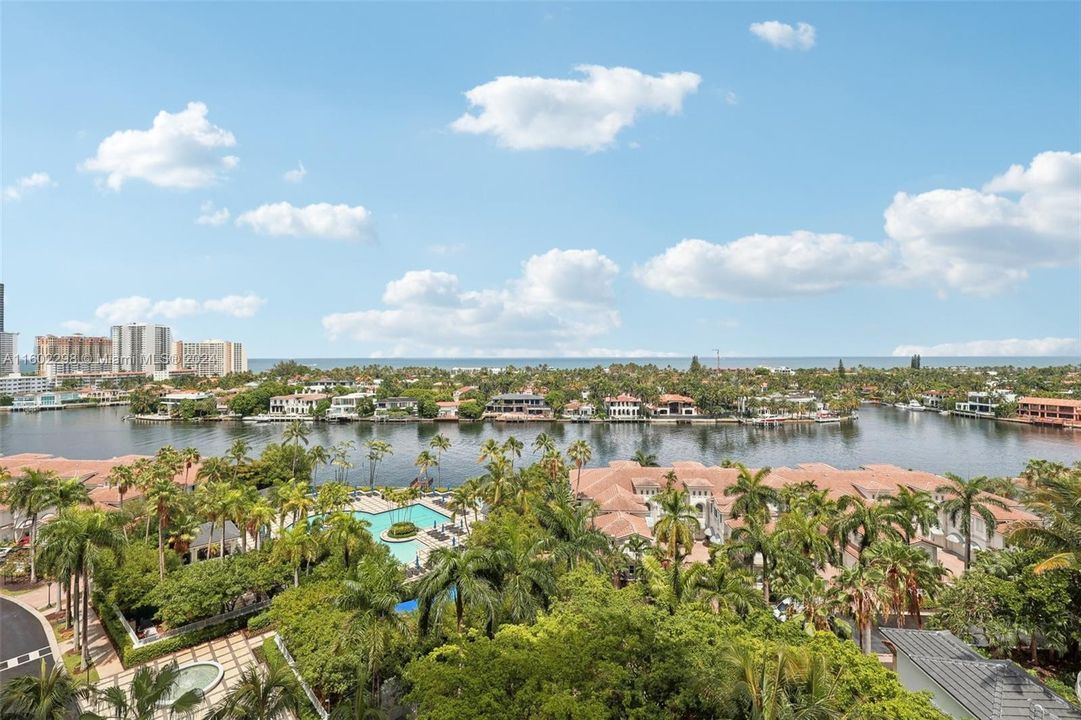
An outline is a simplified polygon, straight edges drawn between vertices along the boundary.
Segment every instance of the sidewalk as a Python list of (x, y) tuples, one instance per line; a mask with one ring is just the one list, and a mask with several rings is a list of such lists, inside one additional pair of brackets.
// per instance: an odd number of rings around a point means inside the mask
[[(92, 664), (101, 678), (113, 676), (123, 671), (123, 666), (92, 607), (90, 607), (88, 621), (89, 652)], [(9, 598), (17, 599), (23, 604), (36, 609), (52, 621), (50, 616), (57, 611), (57, 598), (58, 592), (56, 583), (50, 585), (42, 583), (28, 591), (19, 593), (5, 594)], [(61, 655), (65, 656), (74, 649), (74, 635), (62, 640), (57, 637)], [(57, 662), (64, 662), (62, 658), (57, 658)], [(52, 606), (48, 606), (51, 598)]]

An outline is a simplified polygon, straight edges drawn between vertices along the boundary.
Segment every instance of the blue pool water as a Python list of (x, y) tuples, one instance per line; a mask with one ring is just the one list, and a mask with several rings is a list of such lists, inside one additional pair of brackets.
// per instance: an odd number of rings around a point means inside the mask
[(395, 522), (406, 521), (414, 522), (421, 531), (452, 522), (451, 518), (424, 505), (414, 504), (401, 509), (395, 509), (376, 514), (360, 511), (354, 511), (353, 516), (370, 523), (369, 531), (375, 539), (388, 547), (395, 558), (403, 564), (413, 564), (416, 560), (419, 543), (415, 540), (400, 542), (387, 542), (380, 540), (380, 535)]

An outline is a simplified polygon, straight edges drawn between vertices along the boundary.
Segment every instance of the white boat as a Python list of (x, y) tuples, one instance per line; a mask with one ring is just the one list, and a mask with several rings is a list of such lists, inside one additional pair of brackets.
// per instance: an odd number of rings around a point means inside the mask
[(925, 410), (924, 406), (920, 402), (916, 400), (912, 400), (907, 404), (907, 409), (914, 411), (921, 411)]
[(943, 410), (939, 411), (939, 414), (943, 416), (947, 416), (950, 415), (950, 411), (946, 410)]
[(814, 415), (814, 422), (819, 423), (841, 423), (841, 418), (837, 415), (827, 411), (820, 411)]
[(903, 409), (908, 409), (909, 406), (907, 404), (900, 402), (898, 402), (893, 404), (894, 408), (905, 410)]

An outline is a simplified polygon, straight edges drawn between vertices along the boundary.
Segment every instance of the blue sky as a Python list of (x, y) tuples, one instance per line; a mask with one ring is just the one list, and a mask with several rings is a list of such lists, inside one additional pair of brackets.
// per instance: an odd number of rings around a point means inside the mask
[(1081, 300), (1081, 4), (742, 4), (29, 4), (2, 4), (2, 254), (9, 329), (21, 331), (24, 354), (36, 333), (106, 332), (111, 321), (148, 320), (169, 323), (184, 340), (220, 337), (245, 341), (252, 357), (687, 354), (775, 355), (1080, 354)]

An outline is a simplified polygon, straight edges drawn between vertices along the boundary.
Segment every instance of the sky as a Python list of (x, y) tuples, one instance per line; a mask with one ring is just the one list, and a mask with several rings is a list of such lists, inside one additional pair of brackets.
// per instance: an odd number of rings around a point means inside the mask
[(177, 338), (242, 340), (250, 357), (708, 356), (997, 355), (1081, 355), (1081, 3), (824, 4), (536, 3), (6, 3), (0, 4), (1, 274), (6, 285), (7, 329), (18, 331), (23, 355), (37, 334), (106, 333), (112, 323), (147, 321), (169, 324)]

